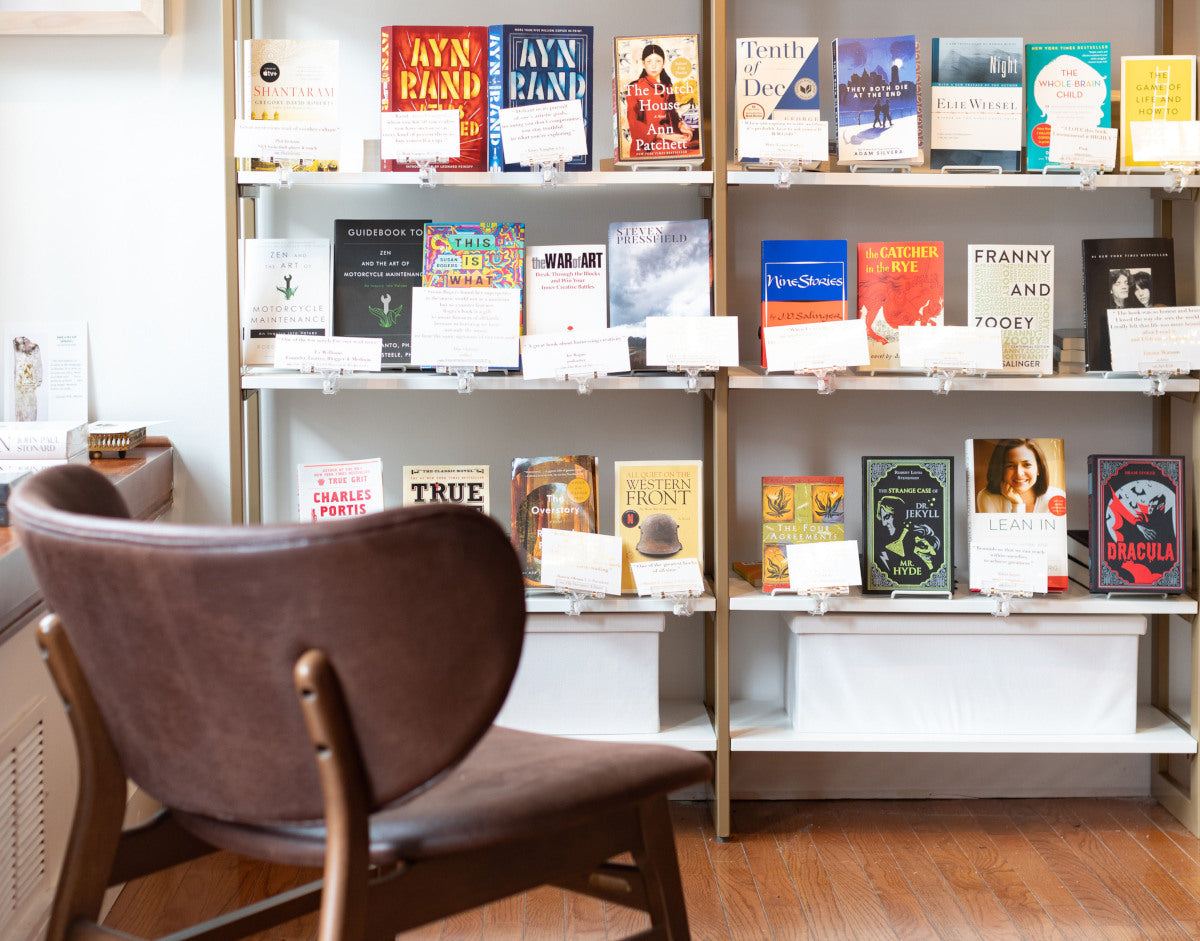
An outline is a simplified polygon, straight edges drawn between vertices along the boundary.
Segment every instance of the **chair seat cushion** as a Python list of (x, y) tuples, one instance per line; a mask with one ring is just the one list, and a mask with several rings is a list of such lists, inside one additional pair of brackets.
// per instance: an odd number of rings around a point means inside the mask
[[(380, 865), (483, 849), (516, 837), (548, 832), (578, 821), (580, 815), (593, 815), (708, 779), (712, 770), (705, 756), (673, 747), (572, 740), (493, 726), (466, 758), (423, 792), (376, 812), (371, 818), (371, 862)], [(274, 859), (298, 866), (322, 866), (324, 859), (324, 827), (314, 826), (251, 827), (178, 812), (179, 825), (213, 845), (243, 855)]]

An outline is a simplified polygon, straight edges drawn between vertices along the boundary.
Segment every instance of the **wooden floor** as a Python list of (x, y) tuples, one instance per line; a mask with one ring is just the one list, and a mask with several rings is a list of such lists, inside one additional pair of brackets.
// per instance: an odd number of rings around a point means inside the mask
[[(698, 939), (1008, 939), (1187, 939), (1200, 937), (1200, 843), (1157, 804), (1139, 800), (1027, 800), (742, 802), (733, 804), (734, 841), (715, 841), (706, 804), (673, 803), (678, 849), (693, 938)], [(197, 909), (212, 914), (309, 880), (314, 872), (251, 865), (222, 853), (125, 887), (106, 924), (141, 937), (160, 935), (184, 925)], [(586, 939), (592, 941), (625, 937), (646, 924), (640, 913), (543, 888), (400, 936), (405, 939)], [(315, 937), (315, 920), (310, 917), (257, 937), (301, 941)]]

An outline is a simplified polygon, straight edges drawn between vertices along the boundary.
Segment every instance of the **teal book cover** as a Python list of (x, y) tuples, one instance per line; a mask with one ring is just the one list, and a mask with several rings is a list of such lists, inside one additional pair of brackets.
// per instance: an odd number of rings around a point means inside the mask
[(1026, 171), (1038, 171), (1054, 165), (1049, 162), (1049, 145), (1052, 125), (1093, 128), (1111, 128), (1111, 50), (1108, 42), (1083, 42), (1079, 43), (1035, 43), (1026, 45)]

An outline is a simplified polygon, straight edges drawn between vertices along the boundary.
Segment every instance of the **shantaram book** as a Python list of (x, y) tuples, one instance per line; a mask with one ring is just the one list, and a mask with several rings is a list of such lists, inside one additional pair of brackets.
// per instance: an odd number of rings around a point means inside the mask
[(735, 139), (735, 159), (747, 164), (760, 163), (759, 158), (740, 157), (739, 143), (740, 119), (757, 120), (797, 120), (820, 121), (818, 37), (752, 37), (735, 39), (734, 127)]
[[(847, 242), (843, 240), (764, 240), (761, 244), (761, 327), (839, 320), (845, 320), (847, 315)], [(767, 367), (765, 341), (762, 350), (762, 366)]]
[(671, 461), (618, 461), (614, 463), (616, 486), (616, 509), (615, 530), (623, 542), (622, 592), (636, 592), (637, 586), (630, 567), (631, 563), (667, 559), (698, 559), (703, 567), (703, 511), (702, 462), (698, 460)]
[(403, 493), (402, 506), (412, 506), (445, 503), (467, 506), (486, 514), (490, 512), (489, 497), (489, 465), (404, 465), (403, 470)]
[(939, 326), (944, 324), (944, 247), (942, 242), (858, 243), (857, 302), (859, 316), (866, 320), (870, 366), (858, 367), (860, 371), (901, 372), (899, 353), (899, 327), (904, 326)]
[(703, 158), (701, 78), (698, 34), (615, 37), (613, 97), (614, 115), (614, 163), (619, 166), (647, 162), (700, 162)]
[[(381, 29), (381, 112), (456, 110), (460, 113), (460, 155), (438, 168), (453, 171), (481, 171), (486, 169), (488, 121), (488, 30), (481, 26), (386, 26)], [(418, 169), (415, 163), (393, 160), (381, 160), (381, 169), (387, 171), (410, 171)]]
[(382, 339), (382, 366), (406, 366), (411, 360), (412, 287), (422, 285), (424, 226), (428, 220), (336, 220), (333, 247), (333, 331), (336, 336), (355, 337), (378, 337)]
[(536, 588), (554, 588), (541, 582), (542, 556), (542, 529), (556, 529), (586, 533), (597, 533), (598, 507), (596, 465), (594, 456), (575, 455), (554, 457), (520, 458), (513, 460), (511, 474), (511, 511), (512, 537), (522, 568), (526, 586)]
[(1124, 170), (1162, 170), (1162, 164), (1157, 160), (1135, 160), (1130, 125), (1132, 121), (1194, 121), (1196, 114), (1195, 94), (1196, 72), (1196, 57), (1192, 55), (1166, 55), (1162, 56), (1121, 56), (1121, 136), (1119, 169)]
[(609, 328), (621, 328), (629, 338), (631, 369), (646, 369), (646, 316), (712, 316), (712, 262), (710, 221), (705, 219), (679, 221), (611, 223), (608, 230), (609, 294)]
[(607, 246), (603, 244), (527, 246), (525, 280), (526, 332), (530, 334), (580, 332), (603, 332), (607, 326)]
[(1054, 245), (1001, 244), (997, 245), (968, 245), (967, 294), (968, 325), (974, 327), (998, 328), (1002, 331), (1003, 372), (1019, 374), (1050, 374), (1053, 369), (1054, 275)]
[(328, 336), (331, 328), (331, 256), (329, 239), (243, 239), (239, 244), (241, 255), (241, 330), (242, 362), (246, 365), (274, 365), (274, 338), (281, 334), (313, 336)]
[[(592, 86), (594, 31), (593, 26), (535, 26), (505, 24), (489, 27), (489, 75), (496, 78), (489, 81), (489, 120), (498, 121), (498, 109), (557, 101), (580, 100), (587, 139), (590, 143), (593, 111)], [(489, 129), (489, 168), (511, 172), (530, 169), (518, 163), (504, 163), (501, 138)], [(590, 148), (588, 153), (564, 162), (565, 170), (588, 171), (592, 168)]]
[(1024, 46), (1022, 38), (956, 38), (934, 37), (932, 41), (930, 135), (930, 165), (933, 170), (948, 167), (999, 167), (1004, 172), (1020, 171), (1023, 137), (1023, 116)]
[(863, 457), (863, 502), (864, 592), (949, 592), (953, 590), (953, 457)]
[[(249, 39), (244, 41), (243, 66), (243, 112), (248, 120), (276, 120), (338, 125), (338, 63), (339, 45), (337, 40), (303, 40)], [(294, 161), (290, 169), (300, 171), (337, 171), (338, 160)], [(277, 164), (255, 158), (250, 163), (251, 170), (274, 170)]]
[[(1008, 543), (1046, 547), (1047, 554), (1048, 591), (1066, 591), (1068, 581), (1065, 452), (1061, 438), (1008, 438), (1004, 439), (967, 439), (965, 448), (967, 495), (970, 502), (967, 524), (969, 554), (973, 554), (977, 546)], [(970, 565), (970, 591), (982, 589), (977, 567)]]
[(837, 541), (844, 540), (845, 522), (845, 497), (844, 478), (839, 476), (771, 476), (761, 478), (762, 559), (761, 588), (764, 593), (791, 589), (786, 547), (790, 544)]
[(834, 39), (833, 44), (833, 71), (836, 90), (836, 122), (838, 163), (843, 164), (877, 161), (919, 164), (923, 161), (922, 151), (919, 50), (915, 35)]
[(378, 458), (359, 461), (297, 465), (298, 493), (298, 520), (303, 521), (318, 521), (349, 518), (383, 509), (382, 461)]
[(1160, 237), (1082, 239), (1083, 308), (1087, 367), (1089, 371), (1111, 371), (1111, 350), (1107, 313), (1109, 309), (1142, 308), (1175, 305), (1176, 293), (1173, 239)]
[(1184, 457), (1172, 456), (1089, 455), (1088, 460), (1089, 504), (1089, 589), (1094, 592), (1160, 593), (1177, 594), (1185, 591)]
[(1036, 43), (1026, 45), (1026, 169), (1030, 171), (1042, 170), (1052, 165), (1049, 160), (1049, 145), (1052, 125), (1087, 128), (1107, 128), (1111, 126), (1111, 77), (1110, 44), (1106, 42), (1082, 42), (1078, 43)]

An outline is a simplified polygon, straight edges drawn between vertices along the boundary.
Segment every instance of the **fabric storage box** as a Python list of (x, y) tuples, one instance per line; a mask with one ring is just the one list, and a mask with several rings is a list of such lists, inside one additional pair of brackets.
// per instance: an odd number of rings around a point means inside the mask
[(557, 734), (622, 734), (657, 733), (660, 729), (659, 706), (659, 637), (666, 623), (662, 613), (574, 615), (530, 614), (527, 619), (524, 646), (512, 688), (496, 720), (497, 724), (529, 731)]
[(836, 734), (1131, 734), (1136, 730), (1137, 640), (1147, 627), (1143, 616), (1016, 616), (964, 615), (814, 616), (803, 614), (786, 617), (789, 628), (785, 703), (794, 731)]

